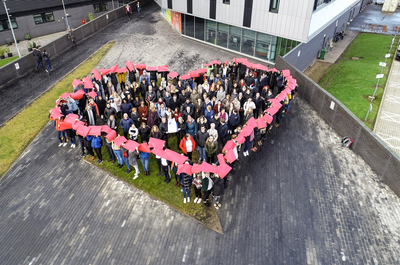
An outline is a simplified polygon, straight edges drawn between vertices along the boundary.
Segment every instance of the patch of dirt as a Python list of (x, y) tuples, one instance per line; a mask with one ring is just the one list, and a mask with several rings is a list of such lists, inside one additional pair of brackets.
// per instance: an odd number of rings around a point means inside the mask
[(304, 73), (306, 75), (310, 78), (317, 83), (324, 77), (332, 63), (329, 63), (317, 60), (314, 64), (305, 70)]
[(362, 57), (350, 57), (349, 60), (361, 60), (364, 58)]

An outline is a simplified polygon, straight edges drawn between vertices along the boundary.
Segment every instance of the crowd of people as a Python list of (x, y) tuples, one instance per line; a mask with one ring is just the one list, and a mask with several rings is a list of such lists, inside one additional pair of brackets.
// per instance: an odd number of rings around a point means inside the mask
[[(82, 80), (74, 80), (73, 84), (74, 90), (72, 94), (65, 93), (58, 99), (56, 108), (50, 110), (50, 118), (54, 120), (60, 147), (65, 146), (70, 142), (72, 149), (76, 147), (76, 135), (79, 139), (82, 158), (88, 155), (93, 162), (96, 153), (98, 165), (103, 163), (102, 146), (104, 145), (109, 158), (107, 162), (122, 168), (126, 164), (128, 174), (135, 168), (133, 180), (139, 176), (139, 159), (142, 165), (145, 177), (150, 175), (149, 167), (150, 153), (154, 154), (158, 169), (157, 177), (163, 175), (166, 185), (171, 181), (171, 170), (174, 174), (175, 185), (181, 188), (185, 203), (189, 203), (192, 186), (195, 192), (194, 204), (203, 202), (205, 206), (210, 206), (209, 197), (213, 194), (213, 204), (216, 209), (221, 207), (220, 198), (227, 186), (227, 173), (234, 174), (241, 152), (245, 157), (250, 155), (249, 151), (257, 152), (273, 127), (278, 127), (282, 119), (288, 111), (297, 89), (296, 80), (291, 77), (288, 70), (269, 69), (259, 64), (252, 64), (245, 59), (234, 59), (229, 63), (216, 61), (186, 75), (180, 76), (174, 72), (170, 73), (167, 66), (155, 68), (139, 64), (133, 66), (132, 62), (126, 62), (127, 67), (119, 69), (117, 65), (107, 69), (94, 70), (92, 75)], [(173, 137), (181, 156), (169, 149)], [(194, 162), (194, 154), (198, 155), (198, 160)]]

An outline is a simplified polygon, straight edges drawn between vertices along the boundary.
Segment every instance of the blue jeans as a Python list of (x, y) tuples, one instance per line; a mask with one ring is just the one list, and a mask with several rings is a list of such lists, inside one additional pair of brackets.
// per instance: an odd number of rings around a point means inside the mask
[(202, 147), (198, 146), (199, 158), (204, 160), (204, 161), (206, 160), (206, 156), (205, 147)]
[(121, 151), (122, 150), (113, 150), (115, 155), (116, 155), (118, 162), (119, 165), (123, 165), (123, 157)]
[(43, 62), (41, 61), (37, 61), (36, 67), (34, 68), (38, 69), (39, 65), (41, 65), (44, 71), (44, 69), (45, 69), (43, 65)]
[(190, 190), (191, 192), (190, 188), (187, 192), (185, 189), (185, 188), (182, 189), (183, 193), (183, 197), (185, 198), (189, 198), (190, 196)]
[(244, 152), (247, 152), (249, 148), (250, 144), (250, 141), (245, 141), (245, 147)]
[(76, 144), (75, 137), (71, 137), (70, 140), (71, 138), (71, 143), (74, 144)]
[(138, 12), (139, 15), (140, 13), (140, 8), (137, 8)]
[[(57, 131), (57, 138), (59, 139), (60, 143), (63, 143), (63, 140), (65, 144), (67, 142), (66, 139), (66, 134), (65, 130), (63, 131)], [(62, 135), (63, 139), (62, 141), (61, 137)]]
[(47, 65), (47, 70), (52, 69), (50, 59), (45, 59), (46, 62), (48, 66)]
[(123, 155), (123, 160), (127, 166), (127, 167), (130, 171), (130, 169), (131, 168), (129, 162), (128, 157), (124, 157)]
[(148, 172), (149, 170), (149, 158), (143, 159), (144, 158), (139, 159), (141, 160), (143, 166), (143, 170)]
[(286, 111), (289, 111), (289, 107), (290, 107), (291, 100), (289, 100), (289, 101), (285, 108)]

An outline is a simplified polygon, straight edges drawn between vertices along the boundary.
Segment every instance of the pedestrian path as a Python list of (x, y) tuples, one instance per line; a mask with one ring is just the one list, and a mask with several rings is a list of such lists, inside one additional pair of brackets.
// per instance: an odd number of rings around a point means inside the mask
[(153, 199), (144, 193), (81, 159), (79, 148), (59, 147), (53, 123), (49, 123), (0, 182), (0, 265), (23, 264), (27, 265), (48, 264), (270, 264), (367, 264), (373, 261), (378, 264), (397, 264), (400, 251), (398, 240), (400, 236), (400, 199), (374, 174), (369, 166), (349, 149), (341, 147), (339, 136), (300, 97), (293, 101), (290, 110), (258, 152), (240, 158), (241, 167), (230, 180), (221, 201), (222, 207), (218, 212), (224, 234), (217, 233), (159, 201)]
[(393, 60), (392, 66), (389, 75), (386, 85), (381, 103), (374, 128), (374, 132), (400, 156), (400, 61)]

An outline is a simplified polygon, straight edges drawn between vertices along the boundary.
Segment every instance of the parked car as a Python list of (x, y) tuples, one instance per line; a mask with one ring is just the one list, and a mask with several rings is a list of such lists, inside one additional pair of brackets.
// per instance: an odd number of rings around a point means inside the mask
[[(375, 5), (383, 5), (385, 1), (386, 0), (376, 0)], [(399, 0), (398, 6), (400, 6), (400, 2)]]
[(398, 54), (397, 52), (395, 59), (399, 61), (400, 61), (400, 51)]

